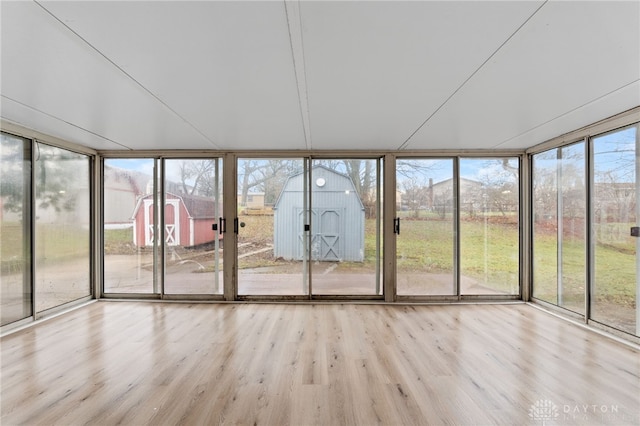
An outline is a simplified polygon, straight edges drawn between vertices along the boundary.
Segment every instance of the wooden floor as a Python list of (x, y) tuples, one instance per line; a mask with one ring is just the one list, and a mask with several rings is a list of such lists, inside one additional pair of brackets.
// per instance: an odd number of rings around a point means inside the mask
[(261, 425), (486, 424), (640, 424), (640, 352), (629, 347), (524, 304), (494, 305), (393, 306), (385, 305), (189, 304), (130, 302), (97, 302), (1, 339), (1, 425), (72, 424), (114, 425), (233, 424)]

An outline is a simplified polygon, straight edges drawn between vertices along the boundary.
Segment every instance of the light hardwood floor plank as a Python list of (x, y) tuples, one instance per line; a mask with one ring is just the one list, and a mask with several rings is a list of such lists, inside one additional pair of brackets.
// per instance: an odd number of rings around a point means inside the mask
[[(232, 304), (98, 302), (1, 338), (1, 425), (73, 425), (78, 424), (125, 425), (224, 424), (304, 425), (505, 424), (625, 424), (640, 424), (640, 351), (524, 304), (487, 305)], [(554, 409), (545, 414), (534, 409), (543, 402)]]

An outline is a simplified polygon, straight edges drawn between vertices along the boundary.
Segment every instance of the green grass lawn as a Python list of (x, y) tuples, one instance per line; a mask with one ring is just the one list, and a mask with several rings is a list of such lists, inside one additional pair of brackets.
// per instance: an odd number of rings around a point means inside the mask
[(401, 223), (401, 231), (396, 241), (398, 263), (398, 267), (405, 272), (431, 272), (436, 273), (453, 271), (453, 230), (451, 222), (438, 220), (419, 220), (403, 219)]
[[(461, 274), (481, 282), (490, 287), (500, 291), (511, 292), (517, 287), (519, 279), (518, 272), (519, 265), (518, 236), (517, 225), (486, 222), (476, 221), (460, 221), (460, 260)], [(438, 220), (433, 216), (428, 220), (404, 219), (401, 223), (401, 233), (397, 240), (398, 254), (398, 268), (400, 272), (452, 273), (454, 269), (454, 249), (455, 239), (452, 222), (448, 220)]]
[(131, 254), (136, 252), (136, 248), (133, 241), (133, 228), (128, 228), (124, 229), (110, 229), (104, 230), (104, 250), (105, 254)]
[[(515, 224), (485, 223), (481, 220), (470, 221), (462, 220), (460, 230), (461, 270), (462, 274), (490, 284), (496, 288), (506, 288), (518, 279), (518, 228)], [(634, 238), (610, 237), (628, 230), (628, 224), (607, 224), (596, 230), (596, 235), (610, 238), (596, 245), (595, 254), (595, 298), (625, 305), (635, 304), (635, 242)], [(435, 220), (435, 216), (416, 220), (406, 217), (401, 223), (401, 234), (397, 240), (399, 268), (404, 271), (447, 273), (453, 270), (453, 234), (450, 220)], [(36, 231), (36, 253), (50, 261), (61, 261), (89, 255), (88, 230), (69, 224), (64, 226), (38, 225)], [(534, 296), (556, 303), (557, 244), (555, 234), (537, 233), (534, 242)], [(584, 296), (585, 274), (585, 242), (566, 237), (563, 247), (563, 292), (566, 300), (582, 303)], [(0, 229), (2, 268), (4, 273), (22, 266), (23, 242), (20, 223), (4, 221)], [(365, 224), (365, 262), (344, 262), (340, 269), (374, 269), (376, 262), (376, 221), (368, 218)], [(132, 229), (104, 230), (105, 253), (121, 253), (133, 250)], [(273, 234), (272, 216), (254, 216), (244, 219), (248, 222), (243, 231), (247, 237), (249, 229), (257, 229), (259, 241), (272, 241)], [(272, 266), (278, 263), (265, 257), (261, 262), (251, 262), (250, 267)]]
[[(536, 233), (534, 240), (533, 260), (534, 296), (540, 299), (554, 303), (558, 303), (557, 275), (558, 271), (558, 254), (557, 239), (555, 234)], [(571, 305), (580, 306), (583, 311), (586, 276), (585, 242), (581, 239), (576, 239), (569, 237), (565, 237), (562, 247), (562, 287), (563, 305)]]
[[(594, 296), (602, 300), (607, 300), (615, 303), (628, 304), (635, 299), (636, 271), (635, 241), (629, 237), (612, 242), (598, 242), (595, 247), (594, 259), (595, 279), (594, 285), (595, 289)], [(542, 233), (536, 235), (534, 241), (534, 262), (533, 266), (534, 280), (534, 296), (553, 303), (557, 303), (557, 272), (558, 250), (556, 236)], [(562, 249), (562, 283), (563, 287), (562, 291), (565, 303), (571, 303), (584, 304), (586, 252), (585, 243), (580, 239), (564, 238)], [(627, 230), (629, 225), (624, 225)]]
[[(37, 258), (51, 262), (59, 262), (88, 256), (90, 252), (89, 230), (72, 224), (37, 224), (36, 228), (35, 243), (35, 251)], [(17, 271), (24, 267), (23, 256), (24, 241), (21, 224), (17, 222), (2, 222), (0, 229), (0, 254), (3, 274)]]

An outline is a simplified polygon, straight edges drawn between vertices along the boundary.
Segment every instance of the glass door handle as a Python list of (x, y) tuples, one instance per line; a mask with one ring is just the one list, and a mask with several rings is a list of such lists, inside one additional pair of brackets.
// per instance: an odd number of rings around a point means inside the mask
[(245, 226), (245, 222), (239, 222), (239, 220), (240, 219), (236, 218), (234, 220), (234, 233), (238, 234), (239, 230), (238, 226), (239, 224), (239, 227), (244, 228)]

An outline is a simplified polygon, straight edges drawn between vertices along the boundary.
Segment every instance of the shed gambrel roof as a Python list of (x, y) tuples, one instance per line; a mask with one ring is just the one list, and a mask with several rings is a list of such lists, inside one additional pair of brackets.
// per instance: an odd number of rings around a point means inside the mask
[[(208, 197), (197, 196), (184, 194), (180, 195), (169, 193), (167, 193), (167, 199), (179, 199), (185, 207), (189, 218), (196, 219), (209, 219), (215, 217), (216, 208), (216, 204), (214, 200)], [(146, 194), (146, 195), (139, 197), (132, 215), (132, 220), (135, 218), (144, 199), (152, 198), (154, 194)]]
[[(358, 197), (357, 198), (361, 208), (364, 209), (364, 206), (356, 188), (351, 177), (346, 174), (338, 172), (326, 166), (322, 165), (315, 165), (311, 168), (312, 172), (312, 178), (313, 176), (313, 170), (322, 169), (334, 175), (338, 176), (347, 180), (351, 188)], [(280, 202), (283, 194), (286, 190), (289, 185), (290, 181), (305, 173), (303, 171), (291, 175), (288, 177), (274, 205), (274, 210), (277, 209)]]

